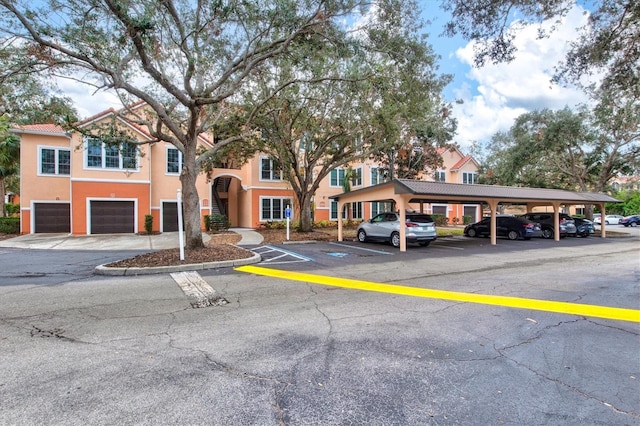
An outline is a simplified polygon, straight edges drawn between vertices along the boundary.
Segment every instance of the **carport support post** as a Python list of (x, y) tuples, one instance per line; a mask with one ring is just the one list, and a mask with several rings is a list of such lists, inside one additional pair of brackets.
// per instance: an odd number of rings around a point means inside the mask
[(552, 204), (554, 211), (554, 237), (555, 241), (560, 241), (560, 229), (559, 212), (560, 204), (556, 202), (554, 203), (552, 203)]
[(343, 225), (342, 221), (341, 214), (344, 204), (343, 202), (338, 199), (338, 241), (341, 242), (343, 241)]
[(599, 206), (601, 213), (601, 220), (600, 224), (601, 232), (601, 238), (606, 238), (606, 226), (605, 219), (606, 215), (605, 206), (604, 204), (599, 204)]
[(406, 224), (405, 226), (406, 220), (406, 203), (404, 197), (394, 198), (399, 210), (399, 216), (400, 228), (399, 232), (400, 236), (400, 252), (406, 252), (407, 247), (406, 246)]
[(499, 202), (499, 200), (491, 199), (486, 201), (490, 209), (491, 213), (491, 224), (490, 228), (491, 232), (490, 239), (491, 237), (491, 245), (497, 245), (497, 218), (496, 220), (497, 213), (497, 209)]

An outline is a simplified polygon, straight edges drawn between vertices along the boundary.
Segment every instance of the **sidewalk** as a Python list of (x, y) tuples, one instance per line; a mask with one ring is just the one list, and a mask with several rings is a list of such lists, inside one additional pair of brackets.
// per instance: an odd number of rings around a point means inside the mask
[[(177, 232), (168, 232), (155, 235), (122, 234), (92, 235), (46, 234), (28, 234), (0, 241), (0, 247), (35, 249), (85, 250), (159, 250), (179, 247), (179, 237)], [(241, 234), (242, 238), (237, 245), (241, 246), (250, 245), (259, 245), (262, 241), (262, 236), (253, 230), (242, 228), (234, 228), (229, 230)], [(203, 239), (205, 243), (210, 240), (210, 236), (203, 232)]]

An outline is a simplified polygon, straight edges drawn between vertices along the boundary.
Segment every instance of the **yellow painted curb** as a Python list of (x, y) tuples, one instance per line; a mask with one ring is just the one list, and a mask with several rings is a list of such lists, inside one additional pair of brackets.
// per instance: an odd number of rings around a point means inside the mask
[(500, 306), (560, 313), (633, 322), (640, 322), (640, 310), (591, 305), (503, 296), (447, 291), (378, 283), (358, 280), (278, 270), (256, 266), (242, 266), (234, 269), (243, 272), (283, 279), (360, 290), (396, 294), (417, 297), (429, 298)]

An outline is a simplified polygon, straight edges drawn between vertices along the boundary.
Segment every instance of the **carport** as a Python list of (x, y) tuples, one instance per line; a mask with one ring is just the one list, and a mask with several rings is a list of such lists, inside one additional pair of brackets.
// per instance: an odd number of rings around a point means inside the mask
[[(527, 211), (536, 206), (552, 206), (554, 211), (554, 218), (555, 240), (559, 241), (560, 237), (559, 222), (560, 206), (565, 205), (588, 204), (596, 205), (605, 217), (605, 203), (620, 201), (603, 193), (585, 192), (577, 192), (554, 189), (496, 186), (492, 185), (460, 184), (422, 181), (405, 179), (395, 179), (395, 180), (330, 197), (338, 201), (338, 211), (342, 212), (346, 205), (357, 202), (394, 202), (400, 216), (400, 223), (404, 223), (406, 219), (406, 212), (410, 204), (420, 204), (420, 211), (425, 203), (446, 203), (450, 204), (465, 203), (487, 204), (491, 212), (491, 245), (497, 244), (496, 232), (496, 220), (497, 208), (500, 203), (521, 204), (527, 205)], [(406, 251), (406, 229), (400, 226), (400, 251)], [(338, 240), (343, 241), (342, 220), (338, 220)], [(602, 238), (606, 237), (605, 223), (601, 225)]]

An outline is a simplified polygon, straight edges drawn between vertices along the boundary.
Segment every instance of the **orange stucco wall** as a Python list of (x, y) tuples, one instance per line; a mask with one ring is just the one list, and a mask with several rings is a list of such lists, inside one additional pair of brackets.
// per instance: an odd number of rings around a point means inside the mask
[(150, 214), (149, 191), (149, 184), (104, 182), (72, 182), (72, 189), (73, 196), (72, 203), (72, 234), (88, 234), (90, 231), (87, 220), (87, 200), (93, 200), (97, 199), (118, 201), (119, 200), (137, 200), (136, 220), (135, 220), (137, 231), (144, 230), (144, 215)]

